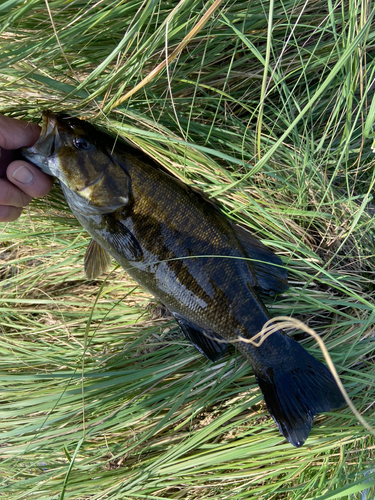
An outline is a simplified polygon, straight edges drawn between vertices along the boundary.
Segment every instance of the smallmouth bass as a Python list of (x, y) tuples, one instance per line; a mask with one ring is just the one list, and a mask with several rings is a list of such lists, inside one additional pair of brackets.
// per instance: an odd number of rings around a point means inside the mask
[(281, 293), (288, 288), (287, 273), (280, 258), (245, 230), (233, 223), (197, 190), (186, 185), (165, 170), (143, 152), (99, 130), (87, 122), (67, 115), (44, 112), (43, 127), (38, 143), (22, 150), (23, 156), (49, 174), (58, 178), (67, 201), (75, 216), (92, 237), (85, 256), (85, 271), (88, 278), (94, 279), (108, 269), (111, 256), (140, 284), (168, 308), (191, 343), (212, 362), (224, 356), (228, 343), (233, 342), (250, 363), (263, 394), (267, 408), (283, 436), (294, 446), (300, 447), (308, 437), (315, 414), (340, 408), (345, 402), (329, 370), (292, 339), (279, 330), (257, 347), (238, 339), (251, 339), (260, 331), (270, 316), (258, 295), (259, 291), (269, 294)]

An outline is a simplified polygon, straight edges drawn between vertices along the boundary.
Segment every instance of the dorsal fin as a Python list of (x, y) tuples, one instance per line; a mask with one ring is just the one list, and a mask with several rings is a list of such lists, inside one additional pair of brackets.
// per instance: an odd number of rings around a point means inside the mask
[(288, 288), (287, 271), (283, 265), (282, 260), (263, 244), (242, 227), (232, 224), (237, 236), (241, 243), (247, 255), (252, 261), (252, 267), (254, 271), (257, 285), (263, 292), (271, 295), (277, 293), (282, 293)]

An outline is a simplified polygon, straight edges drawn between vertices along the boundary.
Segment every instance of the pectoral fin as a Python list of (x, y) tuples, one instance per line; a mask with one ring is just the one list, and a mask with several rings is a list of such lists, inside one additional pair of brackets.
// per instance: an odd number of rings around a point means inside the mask
[(225, 353), (228, 345), (222, 337), (215, 333), (205, 331), (194, 325), (178, 314), (173, 314), (180, 327), (188, 340), (204, 355), (211, 361), (218, 361)]
[(109, 244), (113, 247), (115, 251), (119, 253), (126, 259), (130, 261), (137, 261), (141, 260), (143, 256), (143, 252), (136, 238), (126, 226), (109, 214), (105, 216), (106, 228), (106, 234), (105, 236)]
[(251, 263), (255, 276), (258, 287), (265, 293), (269, 294), (282, 293), (288, 288), (287, 271), (282, 262), (279, 256), (275, 255), (272, 251), (255, 238), (242, 227), (233, 224), (237, 236), (244, 248), (249, 258), (252, 259)]
[(87, 279), (91, 280), (95, 279), (104, 273), (108, 271), (111, 263), (111, 258), (107, 251), (102, 248), (95, 240), (91, 240), (87, 248), (84, 259), (84, 269)]

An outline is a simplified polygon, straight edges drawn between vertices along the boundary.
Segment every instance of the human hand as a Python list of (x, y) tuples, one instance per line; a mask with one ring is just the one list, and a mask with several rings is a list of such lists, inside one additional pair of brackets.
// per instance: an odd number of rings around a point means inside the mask
[(0, 222), (10, 222), (16, 220), (21, 214), (24, 207), (28, 205), (33, 197), (41, 197), (48, 193), (52, 187), (53, 182), (53, 178), (45, 174), (36, 167), (23, 160), (16, 160), (17, 155), (15, 150), (22, 147), (32, 146), (38, 140), (41, 128), (36, 124), (14, 119), (0, 115)]

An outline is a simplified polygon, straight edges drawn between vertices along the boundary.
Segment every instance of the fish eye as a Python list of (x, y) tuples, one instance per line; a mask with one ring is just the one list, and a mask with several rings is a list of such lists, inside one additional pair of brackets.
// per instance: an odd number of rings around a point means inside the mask
[(89, 150), (92, 146), (92, 144), (84, 137), (76, 137), (73, 139), (73, 143), (76, 148), (80, 150)]

